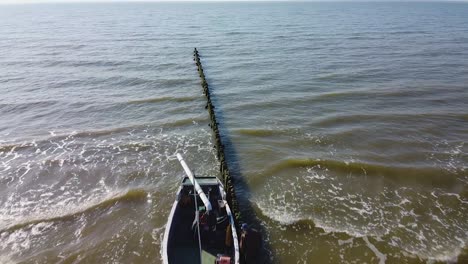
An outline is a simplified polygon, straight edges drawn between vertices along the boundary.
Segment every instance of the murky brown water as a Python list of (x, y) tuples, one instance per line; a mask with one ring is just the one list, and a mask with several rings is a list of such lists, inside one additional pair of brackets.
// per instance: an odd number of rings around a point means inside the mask
[(468, 175), (467, 170), (468, 112), (468, 55), (467, 4), (417, 3), (379, 3), (173, 4), (93, 4), (0, 6), (0, 233), (0, 263), (160, 263), (160, 242), (167, 216), (183, 172), (174, 155), (180, 151), (197, 175), (214, 175), (218, 171), (205, 104), (197, 73), (191, 57), (194, 45), (199, 49), (228, 151), (229, 162), (239, 179), (238, 193), (245, 204), (252, 208), (262, 227), (273, 263), (417, 263), (429, 261), (466, 261), (468, 234)]

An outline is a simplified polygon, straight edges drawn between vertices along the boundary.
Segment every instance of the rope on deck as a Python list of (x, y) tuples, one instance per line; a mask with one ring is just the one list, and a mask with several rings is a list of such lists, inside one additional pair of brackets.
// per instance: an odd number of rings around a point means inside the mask
[(207, 99), (207, 103), (205, 107), (208, 110), (210, 118), (210, 122), (209, 126), (212, 128), (214, 136), (215, 143), (214, 147), (217, 151), (217, 157), (220, 164), (220, 172), (223, 183), (225, 187), (226, 193), (226, 199), (234, 215), (235, 221), (238, 230), (239, 228), (239, 224), (242, 223), (240, 210), (233, 183), (233, 178), (230, 173), (224, 150), (225, 150), (224, 146), (222, 142), (216, 117), (213, 105), (211, 99), (211, 94), (209, 88), (203, 69), (200, 59), (199, 54), (197, 49), (195, 47), (194, 52), (194, 60), (197, 66), (197, 70), (201, 79), (201, 85), (203, 89), (203, 92)]

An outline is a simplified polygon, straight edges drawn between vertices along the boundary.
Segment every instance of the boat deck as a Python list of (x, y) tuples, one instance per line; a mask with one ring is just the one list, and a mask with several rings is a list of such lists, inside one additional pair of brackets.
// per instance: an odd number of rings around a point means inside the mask
[[(225, 212), (221, 213), (219, 209), (218, 200), (222, 199), (218, 184), (217, 178), (211, 177), (197, 177), (198, 182), (206, 194), (211, 193), (209, 196), (213, 207), (210, 217), (212, 217), (216, 227), (212, 230), (201, 227), (200, 233), (202, 245), (202, 254), (200, 259), (197, 228), (194, 224), (195, 214), (195, 206), (192, 183), (186, 178), (182, 184), (182, 192), (191, 192), (191, 199), (189, 203), (184, 205), (180, 201), (175, 212), (173, 226), (169, 242), (170, 244), (168, 253), (169, 263), (180, 263), (211, 264), (215, 263), (217, 254), (225, 254), (232, 250), (225, 247), (225, 243), (226, 233), (226, 229), (229, 224), (227, 215), (224, 220), (220, 222), (216, 217), (222, 217)], [(197, 197), (197, 204), (199, 208), (204, 208), (202, 201)]]
[[(172, 263), (200, 263), (200, 261), (198, 245), (193, 245), (195, 246), (186, 246), (188, 247), (179, 246), (175, 249), (178, 253), (176, 254), (178, 255), (171, 259)], [(205, 250), (202, 250), (202, 264), (211, 264), (215, 263), (216, 259), (216, 256), (210, 253)]]

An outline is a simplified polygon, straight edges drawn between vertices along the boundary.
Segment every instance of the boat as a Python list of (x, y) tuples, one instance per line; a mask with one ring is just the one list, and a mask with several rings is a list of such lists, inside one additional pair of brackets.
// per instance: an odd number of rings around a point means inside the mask
[(226, 200), (226, 193), (223, 185), (217, 177), (195, 177), (181, 155), (177, 154), (178, 159), (186, 173), (177, 192), (176, 197), (169, 215), (164, 235), (162, 247), (162, 258), (164, 264), (177, 264), (181, 263), (206, 264), (239, 264), (240, 259), (239, 248), (239, 244), (234, 219), (230, 207)]

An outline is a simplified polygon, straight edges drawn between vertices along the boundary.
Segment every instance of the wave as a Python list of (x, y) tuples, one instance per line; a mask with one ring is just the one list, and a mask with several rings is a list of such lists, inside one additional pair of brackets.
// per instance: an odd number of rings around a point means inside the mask
[[(463, 103), (465, 87), (459, 86), (442, 87), (436, 86), (432, 87), (427, 86), (423, 87), (408, 87), (399, 89), (391, 88), (380, 88), (376, 89), (362, 88), (352, 89), (341, 91), (319, 91), (312, 93), (304, 91), (293, 94), (279, 91), (275, 97), (269, 98), (263, 98), (256, 100), (245, 100), (223, 106), (226, 109), (232, 110), (257, 109), (262, 109), (270, 107), (275, 109), (290, 108), (295, 105), (302, 104), (325, 103), (330, 102), (334, 103), (345, 100), (375, 100), (371, 98), (379, 98), (379, 101), (391, 103), (392, 102), (399, 102), (402, 100), (416, 100), (419, 102), (435, 103), (433, 102), (452, 102)], [(451, 112), (447, 115), (464, 116), (462, 112)], [(264, 90), (249, 90), (250, 93), (261, 94)], [(431, 115), (436, 114), (441, 115), (441, 113), (434, 113), (428, 112), (427, 115)], [(326, 78), (333, 78), (334, 73)]]
[(63, 103), (63, 102), (56, 100), (45, 100), (41, 101), (37, 101), (20, 103), (0, 103), (0, 110), (2, 110), (8, 112), (20, 112), (20, 113), (28, 110), (32, 110), (36, 111), (41, 110), (37, 108), (44, 108), (53, 106), (58, 104)]
[(345, 37), (346, 39), (351, 40), (377, 40), (381, 38), (377, 36), (365, 35), (352, 35), (348, 37)]
[(284, 134), (284, 132), (280, 130), (266, 129), (240, 129), (233, 131), (235, 132), (242, 135), (252, 136), (259, 137), (265, 137), (276, 136), (282, 134)]
[(266, 100), (251, 102), (237, 102), (236, 104), (228, 105), (223, 106), (223, 109), (235, 111), (242, 110), (257, 109), (274, 108), (278, 108), (286, 106), (295, 102), (297, 103), (296, 98), (279, 98), (277, 99), (269, 99), (267, 102)]
[(56, 44), (48, 45), (44, 45), (43, 48), (44, 50), (48, 49), (55, 50), (61, 49), (70, 50), (78, 50), (86, 47), (88, 46), (83, 44), (67, 43), (54, 43)]
[(349, 162), (333, 160), (307, 159), (286, 159), (270, 167), (260, 174), (260, 178), (265, 179), (267, 176), (277, 174), (285, 170), (298, 168), (313, 167), (327, 169), (331, 171), (348, 175), (351, 174), (356, 175), (379, 176), (394, 180), (398, 180), (400, 182), (413, 182), (432, 185), (437, 183), (437, 186), (454, 186), (457, 182), (457, 177), (463, 175), (463, 170), (456, 172), (451, 172), (443, 169), (431, 167), (399, 167), (357, 162)]
[(5, 77), (1, 79), (0, 78), (0, 83), (6, 83), (13, 82), (22, 81), (26, 79), (25, 77), (21, 77), (13, 76), (11, 77)]
[(388, 34), (393, 35), (400, 35), (417, 34), (428, 34), (428, 31), (418, 30), (410, 31), (412, 30), (399, 30), (401, 31), (395, 30), (397, 31), (392, 31), (388, 32)]
[(19, 223), (14, 224), (0, 229), (0, 233), (7, 232), (12, 232), (30, 225), (37, 224), (43, 222), (48, 222), (67, 221), (75, 219), (79, 215), (87, 213), (93, 211), (98, 210), (102, 210), (112, 206), (117, 203), (136, 202), (145, 201), (148, 193), (142, 189), (133, 189), (125, 192), (112, 195), (105, 199), (88, 205), (82, 205), (77, 208), (69, 210), (61, 214), (59, 213), (54, 215), (49, 213), (35, 217), (31, 217)]
[(352, 83), (359, 82), (364, 79), (371, 78), (375, 78), (379, 76), (381, 76), (381, 72), (382, 70), (378, 68), (368, 69), (370, 68), (364, 68), (362, 69), (349, 71), (347, 72), (333, 72), (325, 73), (317, 75), (318, 76), (313, 79), (320, 81), (328, 81), (332, 80), (332, 81)]
[(143, 129), (147, 129), (151, 124), (137, 124), (133, 125), (119, 127), (114, 127), (107, 129), (92, 130), (76, 131), (65, 133), (56, 134), (56, 131), (49, 131), (49, 136), (43, 136), (36, 138), (31, 142), (9, 142), (4, 145), (0, 145), (0, 152), (5, 152), (13, 150), (11, 149), (18, 150), (25, 148), (34, 147), (39, 144), (44, 143), (50, 143), (51, 140), (55, 142), (68, 139), (75, 138), (85, 138), (89, 137), (113, 135), (113, 134), (118, 133), (128, 132), (129, 134), (132, 130)]
[(132, 100), (128, 101), (129, 104), (138, 104), (149, 103), (168, 102), (190, 102), (200, 98), (196, 97), (157, 97), (155, 98), (151, 98)]
[(40, 62), (46, 67), (58, 67), (56, 66), (65, 67), (115, 67), (133, 63), (135, 63), (131, 61), (109, 60), (47, 60)]
[(204, 122), (208, 123), (208, 119), (204, 118), (187, 118), (189, 119), (184, 119), (176, 120), (172, 122), (167, 122), (162, 125), (164, 127), (171, 127), (169, 128), (181, 127), (189, 125), (194, 125), (192, 124), (200, 122)]
[(185, 85), (190, 83), (194, 83), (194, 81), (193, 79), (181, 78), (169, 78), (165, 79), (158, 79), (158, 83), (163, 84), (161, 85), (176, 86)]
[[(379, 251), (369, 240), (370, 237), (377, 238), (378, 241), (382, 241), (382, 235), (370, 233), (365, 233), (345, 227), (333, 226), (330, 225), (310, 216), (296, 216), (292, 214), (285, 214), (264, 206), (254, 203), (253, 205), (257, 208), (257, 212), (261, 214), (265, 218), (278, 223), (285, 228), (292, 228), (295, 230), (303, 230), (318, 229), (326, 233), (338, 234), (336, 233), (345, 234), (352, 238), (363, 239), (367, 247), (374, 252), (380, 261), (379, 263), (385, 263), (386, 255)], [(422, 252), (411, 250), (408, 248), (400, 248), (416, 258), (425, 259), (431, 262), (447, 262), (454, 263), (461, 258), (465, 259), (468, 254), (468, 248), (465, 242), (461, 241), (459, 245), (445, 254), (438, 253), (430, 255), (426, 252)], [(387, 234), (391, 231), (387, 230)]]
[(292, 127), (286, 128), (267, 128), (261, 129), (263, 128), (253, 129), (238, 129), (232, 130), (236, 133), (240, 135), (246, 136), (259, 137), (271, 137), (288, 136), (292, 136), (301, 135), (302, 133), (300, 128), (291, 126)]
[(225, 33), (225, 35), (230, 36), (247, 35), (254, 35), (258, 34), (257, 32), (247, 31), (229, 31)]
[(273, 209), (272, 207), (262, 203), (254, 203), (253, 205), (257, 208), (257, 212), (262, 214), (262, 216), (278, 223), (285, 227), (293, 227), (296, 229), (309, 229), (318, 228), (322, 230), (327, 233), (344, 233), (353, 237), (363, 237), (369, 235), (364, 233), (353, 230), (343, 228), (335, 227), (330, 226), (310, 216), (304, 216), (294, 215), (294, 213), (287, 213)]
[[(314, 95), (298, 98), (307, 101), (311, 100), (316, 101), (321, 101), (325, 99), (333, 99), (341, 97), (348, 98), (355, 96), (364, 97), (372, 96), (385, 97), (393, 97), (397, 98), (406, 97), (415, 97), (417, 98), (435, 96), (441, 96), (445, 97), (450, 96), (455, 99), (464, 94), (466, 87), (462, 86), (457, 86), (451, 85), (450, 87), (440, 86), (429, 86), (424, 86), (396, 88), (392, 87), (375, 89), (365, 88), (349, 89), (347, 90), (318, 93)], [(329, 73), (318, 78), (331, 79), (342, 76), (342, 74), (336, 73)]]
[(11, 152), (23, 149), (27, 149), (27, 148), (35, 146), (35, 142), (27, 142), (29, 143), (15, 144), (0, 145), (0, 154), (2, 153)]
[(137, 86), (154, 82), (154, 80), (144, 78), (136, 77), (113, 77), (105, 80), (105, 83), (113, 83), (117, 86), (128, 86), (132, 87), (133, 86)]
[(106, 129), (96, 130), (82, 131), (69, 134), (64, 134), (66, 135), (59, 136), (59, 138), (62, 138), (71, 136), (76, 138), (85, 137), (103, 136), (107, 135), (111, 135), (115, 133), (127, 132), (127, 131), (140, 128), (146, 127), (146, 125), (142, 125), (138, 124), (138, 125), (129, 126), (121, 127), (117, 127)]
[(450, 119), (455, 120), (468, 120), (468, 114), (462, 113), (453, 113), (449, 112), (443, 113), (433, 113), (423, 112), (417, 113), (412, 113), (390, 113), (368, 114), (353, 114), (334, 116), (330, 116), (318, 119), (319, 120), (312, 122), (316, 125), (322, 127), (337, 125), (342, 125), (348, 123), (356, 123), (370, 121), (374, 121), (378, 122), (387, 121), (387, 122), (392, 121), (398, 122), (403, 121), (408, 122), (409, 120), (420, 121), (424, 119), (431, 120), (446, 120)]
[[(83, 138), (93, 138), (109, 136), (116, 134), (125, 134), (132, 135), (135, 130), (135, 135), (140, 130), (153, 130), (159, 133), (163, 127), (166, 128), (177, 128), (204, 122), (208, 123), (208, 119), (205, 117), (196, 117), (176, 120), (171, 120), (157, 125), (157, 127), (152, 124), (147, 123), (143, 124), (138, 124), (120, 127), (114, 127), (106, 129), (95, 130), (75, 131), (64, 133), (57, 133), (54, 131), (49, 131), (49, 136), (40, 136), (30, 140), (32, 141), (6, 142), (0, 143), (0, 154), (5, 153), (40, 147), (44, 144), (48, 145), (51, 143)], [(124, 145), (118, 145), (121, 147), (127, 147)]]
[(4, 255), (0, 255), (0, 263), (8, 264), (12, 264), (17, 263), (17, 261), (13, 261), (13, 258), (9, 257), (11, 256)]

